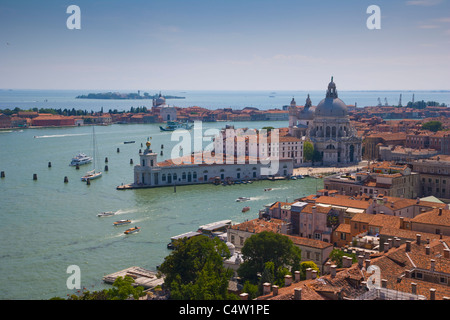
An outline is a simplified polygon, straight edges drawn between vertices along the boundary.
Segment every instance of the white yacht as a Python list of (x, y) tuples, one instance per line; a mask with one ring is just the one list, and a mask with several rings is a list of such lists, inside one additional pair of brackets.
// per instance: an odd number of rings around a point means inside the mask
[(72, 158), (72, 160), (70, 164), (70, 166), (74, 166), (87, 164), (92, 162), (93, 158), (88, 156), (85, 154), (80, 152), (79, 154)]

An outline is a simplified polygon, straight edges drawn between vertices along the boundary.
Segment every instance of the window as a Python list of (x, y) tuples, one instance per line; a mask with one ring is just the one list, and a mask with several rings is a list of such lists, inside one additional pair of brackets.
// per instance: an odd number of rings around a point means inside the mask
[(342, 232), (341, 231), (340, 238), (342, 240), (346, 240), (346, 234)]
[(164, 174), (162, 174), (162, 181), (166, 181), (166, 175)]

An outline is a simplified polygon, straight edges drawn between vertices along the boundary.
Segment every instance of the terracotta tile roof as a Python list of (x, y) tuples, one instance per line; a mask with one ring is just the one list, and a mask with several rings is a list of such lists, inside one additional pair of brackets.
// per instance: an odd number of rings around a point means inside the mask
[(263, 219), (256, 219), (247, 221), (231, 226), (231, 229), (243, 231), (247, 231), (253, 233), (259, 233), (263, 231), (270, 231), (276, 233), (280, 232), (281, 225), (286, 223), (282, 220), (273, 218), (269, 220)]
[(416, 216), (416, 217), (412, 219), (413, 224), (415, 223), (428, 224), (440, 226), (450, 226), (450, 210), (448, 210), (440, 208), (435, 208), (435, 209), (428, 211)]
[(292, 236), (288, 235), (289, 239), (296, 245), (306, 246), (314, 248), (322, 249), (334, 246), (330, 243), (314, 239), (304, 238), (305, 237)]
[(342, 197), (324, 196), (318, 196), (314, 195), (312, 196), (305, 197), (309, 200), (313, 200), (316, 204), (326, 204), (345, 207), (350, 207), (354, 208), (367, 209), (370, 205), (370, 201), (353, 200), (351, 196)]

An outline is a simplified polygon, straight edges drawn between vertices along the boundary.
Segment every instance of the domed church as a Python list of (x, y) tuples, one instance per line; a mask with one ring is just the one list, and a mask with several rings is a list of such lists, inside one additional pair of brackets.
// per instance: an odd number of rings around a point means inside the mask
[(308, 95), (305, 105), (300, 111), (295, 104), (295, 100), (293, 99), (289, 108), (289, 131), (292, 136), (304, 136), (313, 143), (315, 150), (319, 151), (324, 165), (340, 165), (358, 163), (361, 159), (361, 154), (362, 138), (358, 136), (356, 131), (351, 125), (348, 115), (347, 105), (342, 100), (338, 98), (336, 87), (332, 77), (327, 90), (325, 98), (315, 107), (311, 106), (311, 101)]

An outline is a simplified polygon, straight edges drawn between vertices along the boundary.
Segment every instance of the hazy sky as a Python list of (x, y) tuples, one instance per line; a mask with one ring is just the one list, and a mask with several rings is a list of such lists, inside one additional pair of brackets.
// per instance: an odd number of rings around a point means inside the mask
[[(0, 88), (29, 89), (170, 90), (324, 90), (333, 74), (339, 90), (450, 90), (450, 0), (344, 0), (338, 1), (262, 0), (72, 0), (0, 0)], [(70, 30), (66, 27), (67, 7), (73, 4), (81, 8), (81, 30)], [(371, 15), (365, 11), (373, 3), (381, 8), (381, 30), (369, 30), (365, 23)]]

